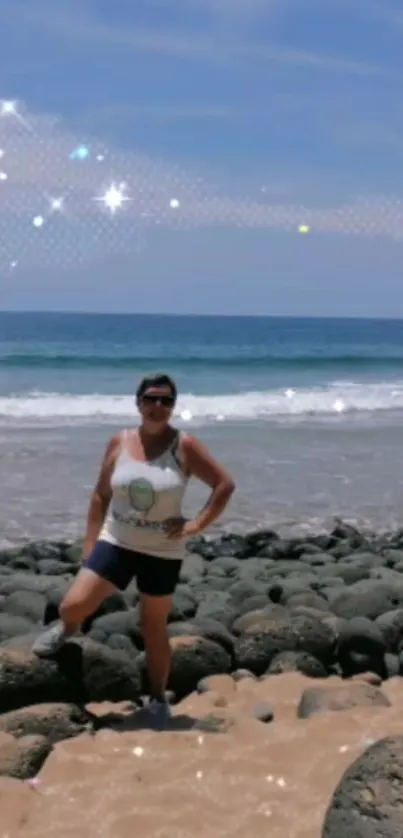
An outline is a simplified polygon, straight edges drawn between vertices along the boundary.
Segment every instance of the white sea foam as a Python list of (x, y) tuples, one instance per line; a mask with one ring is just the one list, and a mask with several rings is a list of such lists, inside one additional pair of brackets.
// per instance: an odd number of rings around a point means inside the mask
[[(344, 381), (321, 387), (284, 389), (213, 395), (184, 394), (180, 396), (176, 410), (176, 418), (186, 425), (228, 421), (280, 420), (288, 418), (305, 419), (310, 417), (323, 418), (350, 416), (354, 414), (368, 415), (375, 412), (403, 411), (403, 381), (375, 383), (355, 383)], [(129, 395), (112, 395), (95, 393), (85, 395), (33, 391), (26, 394), (0, 397), (0, 423), (4, 424), (24, 422), (80, 423), (95, 422), (120, 422), (132, 417), (134, 412), (133, 397)]]

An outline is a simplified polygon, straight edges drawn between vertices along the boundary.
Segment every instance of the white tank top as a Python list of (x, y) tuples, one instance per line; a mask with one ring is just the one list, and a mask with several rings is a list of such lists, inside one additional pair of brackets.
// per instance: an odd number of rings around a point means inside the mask
[(166, 559), (182, 559), (185, 551), (184, 541), (174, 539), (168, 539), (162, 522), (168, 518), (182, 516), (182, 503), (188, 480), (183, 472), (176, 453), (179, 440), (179, 433), (175, 438), (172, 444), (155, 460), (144, 462), (136, 460), (127, 449), (127, 430), (123, 438), (123, 445), (117, 458), (111, 480), (112, 496), (104, 524), (100, 532), (99, 539), (131, 550)]

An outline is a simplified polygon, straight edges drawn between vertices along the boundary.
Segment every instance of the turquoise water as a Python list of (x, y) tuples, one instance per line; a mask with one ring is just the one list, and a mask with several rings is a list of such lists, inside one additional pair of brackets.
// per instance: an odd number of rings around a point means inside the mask
[(307, 417), (333, 418), (357, 413), (366, 416), (403, 410), (403, 322), (380, 320), (169, 316), (0, 313), (0, 422), (19, 421), (58, 422), (119, 421), (133, 412), (133, 395), (139, 378), (148, 371), (165, 370), (176, 378), (180, 392), (176, 418), (195, 423)]

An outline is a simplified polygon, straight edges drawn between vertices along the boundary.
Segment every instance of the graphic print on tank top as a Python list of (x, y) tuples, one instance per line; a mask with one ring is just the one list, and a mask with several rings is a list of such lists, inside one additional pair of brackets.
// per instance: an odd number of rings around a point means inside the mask
[(176, 444), (172, 446), (152, 462), (136, 461), (124, 446), (118, 458), (112, 479), (113, 496), (111, 513), (115, 520), (137, 527), (145, 526), (154, 529), (163, 528), (163, 522), (166, 518), (175, 517), (180, 514), (181, 502), (186, 483), (180, 464), (175, 455)]
[(149, 513), (155, 504), (155, 492), (153, 486), (149, 480), (144, 477), (138, 477), (140, 478), (135, 478), (125, 487), (131, 505), (134, 511), (142, 515)]

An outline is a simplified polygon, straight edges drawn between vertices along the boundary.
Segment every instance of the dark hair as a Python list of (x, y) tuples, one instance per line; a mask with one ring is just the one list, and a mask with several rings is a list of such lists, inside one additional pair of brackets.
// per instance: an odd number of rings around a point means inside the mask
[(148, 389), (152, 387), (169, 387), (169, 388), (174, 399), (176, 400), (177, 396), (177, 386), (171, 377), (166, 374), (162, 373), (144, 377), (137, 388), (136, 395), (138, 401)]

